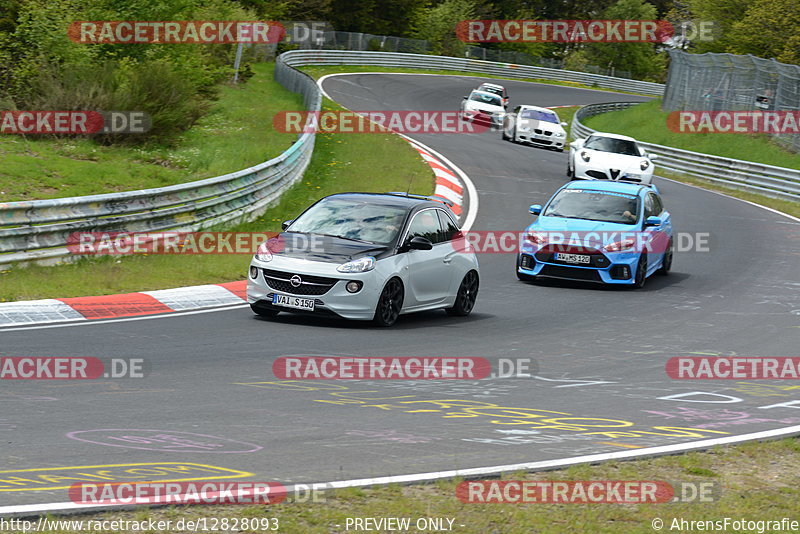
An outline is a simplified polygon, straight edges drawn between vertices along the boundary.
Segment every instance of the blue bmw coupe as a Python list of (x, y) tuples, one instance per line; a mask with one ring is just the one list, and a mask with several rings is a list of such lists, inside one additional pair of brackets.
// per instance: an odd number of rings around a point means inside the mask
[(543, 208), (539, 205), (530, 206), (530, 213), (538, 217), (527, 227), (520, 241), (516, 270), (519, 280), (531, 281), (543, 277), (643, 287), (647, 278), (655, 273), (666, 275), (671, 268), (673, 252), (673, 230), (670, 214), (664, 208), (661, 196), (655, 186), (620, 182), (596, 181), (579, 181), (566, 184), (557, 191)]

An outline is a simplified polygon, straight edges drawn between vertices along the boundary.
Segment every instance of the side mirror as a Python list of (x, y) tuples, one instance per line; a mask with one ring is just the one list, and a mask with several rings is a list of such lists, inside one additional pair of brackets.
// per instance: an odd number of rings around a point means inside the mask
[(580, 146), (579, 141), (580, 140), (575, 140), (569, 144), (569, 146), (576, 149)]
[(542, 206), (540, 205), (531, 205), (529, 208), (529, 213), (532, 215), (538, 215), (540, 214), (542, 210)]
[(648, 156), (651, 161), (654, 160), (658, 159), (660, 157), (656, 154), (648, 154)]
[(560, 124), (563, 128), (564, 127), (568, 126), (568, 124), (569, 123), (561, 121), (563, 122), (560, 122)]
[(659, 217), (655, 216), (650, 216), (645, 220), (644, 225), (645, 228), (650, 227), (656, 227), (661, 226), (662, 222), (662, 221)]
[(283, 221), (281, 225), (282, 229), (282, 230), (286, 230), (293, 222), (293, 220), (285, 220), (287, 221)]
[(463, 96), (462, 99), (465, 100), (469, 97), (466, 96)]
[(408, 242), (407, 247), (410, 250), (432, 250), (433, 246), (432, 242), (428, 239), (424, 237), (420, 236), (415, 236)]

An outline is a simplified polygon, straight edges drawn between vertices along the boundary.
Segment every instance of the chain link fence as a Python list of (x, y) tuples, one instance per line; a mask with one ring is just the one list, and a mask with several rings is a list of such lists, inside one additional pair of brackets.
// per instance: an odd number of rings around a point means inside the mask
[[(691, 54), (678, 50), (670, 50), (670, 66), (663, 103), (664, 111), (692, 110), (696, 111), (800, 111), (800, 66), (780, 63), (773, 59), (763, 59), (748, 55), (717, 54), (713, 53)], [(795, 152), (800, 151), (800, 134), (774, 134), (773, 139)]]

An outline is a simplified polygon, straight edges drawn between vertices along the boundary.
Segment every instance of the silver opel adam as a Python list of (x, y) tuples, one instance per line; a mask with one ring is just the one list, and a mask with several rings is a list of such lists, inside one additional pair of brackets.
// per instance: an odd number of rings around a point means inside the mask
[(283, 223), (283, 232), (269, 242), (262, 244), (253, 258), (249, 270), (247, 297), (253, 311), (260, 316), (273, 317), (281, 311), (333, 315), (349, 319), (370, 320), (381, 326), (392, 326), (401, 314), (434, 309), (445, 309), (450, 315), (465, 316), (473, 310), (479, 287), (479, 266), (475, 254), (465, 248), (455, 217), (447, 205), (433, 198), (396, 193), (343, 193), (325, 197), (311, 206), (297, 218)]

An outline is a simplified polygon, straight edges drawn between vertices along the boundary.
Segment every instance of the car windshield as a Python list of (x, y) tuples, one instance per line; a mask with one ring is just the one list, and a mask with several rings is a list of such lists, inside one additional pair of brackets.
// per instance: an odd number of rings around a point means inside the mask
[(503, 89), (499, 88), (483, 86), (479, 90), (492, 93), (498, 95), (502, 97), (503, 95)]
[(397, 207), (338, 198), (331, 198), (320, 201), (295, 220), (287, 230), (293, 232), (324, 235), (377, 244), (386, 245), (394, 240), (402, 227), (406, 213), (406, 209)]
[(546, 122), (558, 124), (559, 122), (558, 117), (554, 113), (537, 110), (529, 109), (524, 109), (520, 114), (521, 118), (529, 119), (533, 119)]
[(600, 136), (591, 136), (584, 145), (584, 148), (600, 151), (632, 156), (639, 156), (640, 154), (636, 143), (632, 141), (628, 140), (612, 138)]
[(542, 215), (547, 216), (570, 218), (625, 224), (635, 224), (638, 219), (639, 203), (637, 196), (622, 193), (592, 190), (566, 189), (558, 193), (550, 203)]
[(479, 102), (495, 106), (502, 106), (500, 98), (494, 95), (485, 94), (479, 93), (471, 93), (470, 100)]

